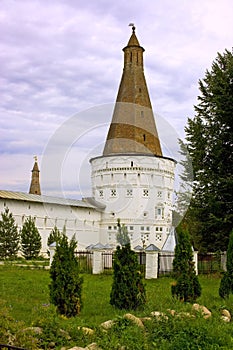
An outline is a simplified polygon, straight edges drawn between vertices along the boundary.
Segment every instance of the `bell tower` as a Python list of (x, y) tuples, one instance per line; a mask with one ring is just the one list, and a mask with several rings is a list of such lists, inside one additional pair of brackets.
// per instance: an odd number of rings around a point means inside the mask
[(144, 49), (140, 45), (133, 25), (131, 35), (127, 45), (123, 50), (124, 54), (124, 67), (111, 122), (102, 156), (90, 159), (92, 170), (92, 194), (95, 200), (106, 206), (102, 214), (100, 233), (100, 243), (116, 245), (117, 218), (127, 226), (132, 248), (138, 245), (145, 246), (153, 243), (160, 249), (166, 240), (172, 226), (172, 197), (174, 178), (175, 160), (163, 156), (148, 90), (144, 73), (143, 57)]
[(37, 161), (37, 157), (35, 155), (34, 160), (35, 160), (34, 165), (32, 171), (31, 182), (29, 192), (30, 194), (34, 194), (41, 195), (40, 182), (39, 173), (40, 173)]

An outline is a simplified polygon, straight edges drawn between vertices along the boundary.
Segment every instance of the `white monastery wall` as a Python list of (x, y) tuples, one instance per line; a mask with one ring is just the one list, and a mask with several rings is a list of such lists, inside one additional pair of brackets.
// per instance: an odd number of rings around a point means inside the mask
[(18, 200), (6, 199), (0, 199), (0, 209), (2, 213), (4, 211), (4, 207), (8, 207), (12, 213), (19, 228), (20, 229), (25, 221), (30, 215), (33, 218), (42, 238), (42, 248), (41, 253), (43, 254), (47, 252), (47, 239), (52, 229), (56, 226), (61, 232), (65, 226), (67, 235), (70, 239), (74, 234), (78, 243), (78, 249), (81, 250), (85, 249), (90, 243), (97, 243), (99, 240), (99, 233), (100, 213), (94, 208), (90, 208), (66, 205), (60, 205), (52, 203), (42, 203)]

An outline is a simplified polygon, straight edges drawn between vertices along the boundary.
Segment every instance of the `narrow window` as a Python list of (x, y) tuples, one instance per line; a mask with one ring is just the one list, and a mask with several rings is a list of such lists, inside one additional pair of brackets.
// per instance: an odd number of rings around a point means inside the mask
[(133, 161), (131, 161), (131, 167), (133, 167)]
[(144, 111), (141, 111), (141, 117), (144, 117)]
[(147, 135), (143, 134), (143, 141), (146, 141), (146, 136)]

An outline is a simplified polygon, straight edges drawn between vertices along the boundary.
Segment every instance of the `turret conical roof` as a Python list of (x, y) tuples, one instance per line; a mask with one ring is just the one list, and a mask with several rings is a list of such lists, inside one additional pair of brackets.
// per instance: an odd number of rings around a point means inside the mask
[(30, 194), (34, 194), (41, 195), (40, 183), (39, 174), (39, 169), (37, 161), (37, 157), (35, 155), (34, 159), (35, 159), (34, 165), (32, 171), (31, 182), (29, 192)]
[(128, 153), (137, 154), (148, 154), (158, 156), (162, 156), (161, 148), (149, 95), (144, 74), (143, 57), (144, 48), (140, 46), (139, 42), (135, 33), (135, 28), (133, 25), (133, 31), (127, 45), (124, 49), (124, 67), (112, 119), (103, 153), (104, 156), (114, 154), (124, 154)]

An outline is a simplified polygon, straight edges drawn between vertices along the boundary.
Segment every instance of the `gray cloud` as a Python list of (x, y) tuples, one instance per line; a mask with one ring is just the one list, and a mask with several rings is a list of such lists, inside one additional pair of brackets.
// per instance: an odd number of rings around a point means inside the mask
[[(188, 116), (192, 116), (198, 93), (198, 79), (203, 78), (206, 69), (210, 67), (218, 51), (223, 52), (225, 48), (232, 49), (233, 9), (230, 0), (217, 0), (210, 2), (206, 0), (192, 2), (165, 0), (155, 2), (151, 0), (144, 3), (138, 0), (112, 2), (105, 0), (96, 1), (66, 0), (45, 2), (41, 0), (34, 1), (28, 0), (15, 1), (11, 0), (2, 0), (0, 14), (0, 29), (1, 33), (0, 52), (0, 94), (1, 98), (0, 109), (0, 158), (1, 188), (27, 191), (34, 154), (38, 154), (41, 163), (44, 150), (58, 128), (73, 115), (91, 107), (115, 101), (123, 66), (123, 54), (121, 50), (127, 43), (130, 33), (129, 22), (135, 22), (140, 43), (145, 49), (145, 73), (155, 113), (162, 115), (176, 130), (179, 135), (184, 136), (184, 128)], [(85, 169), (88, 169), (88, 158), (95, 143), (103, 143), (107, 128), (97, 128), (74, 148), (78, 158), (86, 162)], [(80, 193), (76, 187), (77, 183), (65, 175), (63, 183), (64, 191), (70, 195)], [(88, 121), (80, 123), (78, 133), (87, 127), (89, 121), (94, 128), (100, 122), (98, 113)], [(74, 163), (73, 158), (68, 163), (64, 174), (68, 174)], [(107, 123), (112, 119), (110, 115), (105, 117)], [(84, 187), (88, 187), (83, 179)]]

